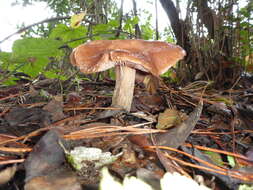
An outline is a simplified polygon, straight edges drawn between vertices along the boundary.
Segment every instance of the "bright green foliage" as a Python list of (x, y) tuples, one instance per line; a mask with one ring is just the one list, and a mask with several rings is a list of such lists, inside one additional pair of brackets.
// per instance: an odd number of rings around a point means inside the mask
[(155, 35), (155, 30), (152, 26), (151, 21), (151, 16), (149, 16), (146, 22), (146, 23), (141, 25), (142, 37), (142, 39), (146, 40), (153, 39)]
[(61, 80), (66, 80), (67, 78), (67, 76), (61, 74), (61, 71), (58, 69), (53, 69), (46, 71), (43, 73), (46, 78), (48, 78), (52, 79), (57, 78)]
[(94, 40), (105, 39), (115, 39), (115, 29), (116, 31), (119, 25), (119, 21), (113, 18), (114, 19), (112, 19), (106, 24), (97, 24), (97, 25), (93, 27), (94, 35)]
[(8, 61), (10, 59), (11, 55), (11, 53), (7, 52), (0, 52), (0, 63), (4, 63)]
[[(50, 35), (49, 36), (50, 39), (57, 39), (61, 41), (68, 46), (73, 48), (83, 43), (85, 41), (83, 40), (77, 40), (75, 39), (84, 38), (82, 37), (86, 36), (87, 30), (87, 28), (83, 26), (81, 26), (77, 28), (71, 28), (67, 26), (64, 24), (58, 24), (52, 31)], [(72, 41), (73, 40), (75, 41)]]
[(62, 45), (62, 42), (56, 40), (44, 38), (26, 38), (24, 39), (15, 41), (12, 49), (13, 49), (12, 57), (15, 59), (18, 59), (24, 63), (26, 64), (18, 70), (21, 72), (23, 72), (28, 75), (32, 77), (36, 77), (38, 74), (42, 73), (46, 65), (50, 62), (49, 58), (52, 57), (62, 56), (61, 52), (58, 48)]
[(242, 43), (243, 44), (242, 47), (245, 53), (245, 55), (249, 55), (248, 54), (253, 52), (253, 42), (252, 44), (253, 38), (253, 34), (251, 30), (249, 30), (253, 28), (253, 4), (252, 2), (250, 6), (250, 4), (247, 6), (243, 8), (241, 8), (239, 13), (240, 15), (239, 19), (240, 21), (240, 30), (239, 32), (240, 36), (240, 40)]
[[(20, 60), (16, 59), (16, 60), (12, 58), (12, 53), (6, 52), (0, 52), (0, 70), (4, 71), (3, 72), (0, 76), (0, 81), (4, 83), (2, 84), (9, 85), (13, 85), (15, 84), (15, 80), (17, 80), (18, 79), (11, 74), (13, 74), (22, 66), (25, 64), (14, 64)], [(9, 72), (9, 73), (6, 72), (10, 71)], [(7, 75), (7, 79), (6, 77)]]
[(142, 34), (142, 39), (147, 40), (154, 39), (155, 37), (155, 30), (151, 23), (152, 23), (152, 14), (148, 11), (144, 10), (142, 11), (144, 18), (145, 16), (145, 22), (140, 25), (141, 30)]
[(25, 38), (20, 40), (15, 41), (12, 48), (13, 52), (12, 53), (2, 52), (0, 54), (0, 69), (6, 72), (8, 71), (10, 73), (6, 75), (11, 78), (0, 78), (0, 80), (4, 80), (6, 84), (13, 84), (15, 79), (11, 74), (15, 74), (17, 72), (21, 72), (26, 74), (33, 78), (37, 77), (38, 75), (43, 73), (45, 68), (51, 60), (56, 60), (63, 55), (61, 50), (58, 48), (63, 44), (61, 41), (47, 38)]
[(136, 25), (139, 21), (139, 19), (136, 15), (135, 17), (130, 18), (125, 21), (125, 25), (123, 27), (124, 30), (130, 33), (132, 33), (134, 30), (135, 23)]
[(12, 56), (14, 57), (12, 58), (23, 58), (26, 62), (28, 59), (29, 58), (37, 58), (35, 59), (46, 58), (61, 55), (60, 50), (58, 49), (62, 44), (60, 41), (52, 39), (44, 38), (27, 38), (19, 40), (18, 40), (14, 42), (12, 50), (13, 50)]
[(234, 60), (242, 64), (247, 72), (253, 72), (253, 57), (252, 59), (253, 51), (253, 30), (252, 32), (253, 24), (253, 2), (249, 1), (245, 6), (246, 7), (240, 7), (239, 11), (235, 15), (234, 17), (230, 17), (228, 20), (233, 22), (236, 27), (235, 26), (235, 30), (237, 37), (238, 43), (236, 44), (235, 51), (233, 51), (237, 53)]
[(152, 39), (155, 35), (155, 30), (151, 27), (151, 23), (150, 25), (144, 24), (145, 25), (141, 25), (142, 35), (142, 39), (147, 40)]
[(9, 80), (6, 80), (2, 83), (7, 86), (15, 85), (17, 80), (19, 80), (19, 78), (12, 76), (7, 79)]
[(227, 158), (228, 162), (231, 167), (235, 167), (236, 166), (236, 162), (234, 157), (232, 156), (227, 156)]
[(94, 35), (93, 36), (93, 40), (110, 39), (115, 39), (115, 31), (117, 28), (119, 24), (118, 20), (111, 20), (106, 24), (98, 24), (93, 27), (93, 31)]

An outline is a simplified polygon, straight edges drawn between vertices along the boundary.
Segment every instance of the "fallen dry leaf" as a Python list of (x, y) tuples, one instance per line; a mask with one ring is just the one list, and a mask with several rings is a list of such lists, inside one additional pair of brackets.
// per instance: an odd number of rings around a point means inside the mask
[(25, 190), (42, 190), (40, 189), (47, 190), (81, 190), (81, 186), (77, 179), (77, 177), (73, 171), (68, 167), (63, 167), (63, 162), (65, 161), (65, 157), (64, 152), (62, 148), (59, 144), (60, 139), (59, 134), (56, 130), (50, 130), (44, 135), (34, 147), (32, 151), (25, 162), (26, 178)]
[(13, 166), (5, 168), (5, 169), (0, 172), (0, 185), (4, 184), (11, 180), (14, 175), (15, 175), (17, 167), (15, 166), (17, 165), (13, 165)]
[(185, 121), (178, 126), (168, 130), (166, 133), (154, 134), (155, 143), (156, 145), (167, 146), (174, 148), (177, 148), (182, 145), (190, 134), (193, 128), (194, 128), (198, 121), (202, 112), (203, 105), (203, 101), (200, 101), (199, 105), (198, 105)]
[(50, 173), (44, 176), (41, 176), (35, 177), (28, 181), (25, 185), (25, 190), (71, 190), (80, 190), (82, 189), (81, 186), (73, 172), (72, 173), (69, 169), (63, 168), (52, 171), (51, 173)]
[(166, 109), (164, 112), (159, 114), (158, 118), (158, 122), (156, 126), (157, 129), (166, 129), (179, 124), (183, 121), (182, 120), (180, 116), (180, 112), (178, 110), (172, 109)]
[(55, 96), (47, 105), (43, 107), (43, 110), (45, 110), (51, 113), (53, 123), (55, 121), (56, 121), (60, 120), (64, 118), (65, 118), (65, 116), (63, 112), (63, 104), (62, 97), (60, 96)]
[(59, 134), (56, 130), (50, 130), (44, 135), (34, 147), (32, 152), (29, 155), (25, 162), (26, 177), (26, 181), (38, 176), (45, 175), (53, 171), (57, 168), (61, 166), (65, 159), (64, 151), (63, 150), (58, 143), (60, 139)]

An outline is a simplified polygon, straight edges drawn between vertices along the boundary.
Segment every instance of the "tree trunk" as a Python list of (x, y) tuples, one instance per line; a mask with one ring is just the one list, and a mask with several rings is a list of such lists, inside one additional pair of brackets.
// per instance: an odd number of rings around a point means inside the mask
[(176, 38), (177, 42), (177, 44), (184, 48), (187, 54), (182, 65), (179, 64), (178, 70), (177, 71), (177, 75), (181, 81), (184, 77), (191, 81), (191, 77), (193, 77), (191, 73), (191, 65), (187, 63), (191, 63), (192, 62), (191, 58), (192, 59), (191, 55), (195, 53), (192, 53), (192, 46), (189, 39), (187, 26), (184, 21), (180, 20), (179, 18), (179, 14), (172, 0), (160, 0), (160, 2), (166, 13), (171, 23), (171, 26)]
[(205, 27), (207, 28), (209, 36), (212, 39), (214, 39), (215, 33), (216, 20), (217, 20), (215, 12), (211, 9), (208, 6), (207, 0), (198, 0), (197, 2), (197, 6), (198, 16), (201, 20)]
[(178, 12), (172, 0), (160, 0), (160, 2), (165, 11), (166, 12), (171, 23), (171, 26), (176, 38), (177, 42), (177, 44), (184, 48), (186, 50), (187, 54), (185, 61), (187, 58), (191, 51), (191, 46), (187, 30), (188, 32), (187, 26), (184, 21), (181, 20), (180, 21)]

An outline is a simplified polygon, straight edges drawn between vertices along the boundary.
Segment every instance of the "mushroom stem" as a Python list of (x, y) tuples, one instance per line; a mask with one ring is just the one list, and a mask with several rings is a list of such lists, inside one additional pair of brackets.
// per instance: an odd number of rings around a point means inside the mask
[(135, 78), (136, 70), (126, 66), (119, 65), (115, 67), (116, 81), (116, 83), (112, 100), (112, 106), (122, 108), (127, 111), (130, 111), (133, 97), (134, 89)]

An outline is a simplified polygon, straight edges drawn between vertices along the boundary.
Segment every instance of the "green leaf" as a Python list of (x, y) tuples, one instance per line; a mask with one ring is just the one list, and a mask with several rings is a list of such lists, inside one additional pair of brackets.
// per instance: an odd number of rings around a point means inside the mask
[(131, 24), (133, 25), (138, 24), (140, 19), (138, 18), (140, 17), (136, 16), (132, 18)]
[(235, 167), (236, 163), (234, 157), (230, 156), (227, 156), (227, 158), (228, 162), (231, 167)]
[(223, 162), (220, 154), (219, 154), (215, 152), (208, 151), (204, 151), (204, 152), (213, 162), (219, 166), (223, 166)]
[(94, 29), (94, 33), (103, 32), (107, 32), (105, 31), (110, 30), (110, 26), (106, 24), (96, 24), (98, 25), (94, 26), (93, 31)]
[(11, 58), (11, 53), (7, 52), (0, 52), (0, 64), (6, 62), (8, 62)]
[(37, 77), (40, 73), (42, 73), (44, 69), (47, 65), (48, 63), (48, 59), (44, 58), (40, 58), (34, 63), (28, 63), (23, 66), (23, 67), (18, 70), (18, 71), (23, 72), (28, 75), (32, 77), (33, 78)]
[(11, 53), (7, 52), (0, 52), (0, 68), (3, 70), (7, 70), (10, 64), (9, 65), (11, 58)]
[(20, 80), (18, 78), (14, 77), (10, 77), (2, 83), (7, 86), (15, 85), (16, 84), (16, 80)]
[(23, 38), (25, 39), (17, 40), (15, 41), (12, 48), (13, 52), (13, 54), (12, 54), (14, 58), (17, 57), (17, 58), (21, 57), (26, 58), (27, 62), (28, 60), (28, 58), (34, 58), (47, 57), (51, 57), (55, 56), (60, 55), (60, 50), (58, 49), (62, 44), (63, 43), (58, 40), (51, 39), (45, 38)]
[(13, 48), (12, 59), (17, 61), (17, 63), (22, 64), (24, 64), (18, 70), (18, 71), (23, 72), (31, 76), (31, 77), (35, 77), (42, 72), (45, 67), (49, 62), (49, 57), (54, 57), (61, 56), (62, 54), (61, 50), (57, 49), (63, 44), (58, 40), (51, 39), (45, 38), (23, 38), (25, 39), (18, 40), (14, 42)]
[(124, 24), (123, 29), (129, 32), (132, 32), (133, 30), (134, 24), (133, 26), (132, 19), (130, 18), (125, 21), (125, 26)]
[[(87, 28), (83, 26), (81, 26), (77, 28), (71, 28), (63, 24), (59, 24), (53, 29), (49, 36), (50, 39), (60, 39), (63, 43), (67, 43), (67, 46), (68, 45), (73, 48), (83, 43), (83, 40), (79, 40), (71, 42), (68, 41), (71, 41), (76, 39), (83, 38), (85, 35), (86, 37), (87, 29)], [(66, 42), (70, 42), (68, 43)]]
[(155, 33), (155, 30), (149, 25), (148, 25), (144, 24), (146, 25), (141, 25), (142, 35), (143, 39), (147, 40), (152, 39)]
[(68, 78), (66, 76), (59, 74), (58, 75), (58, 70), (48, 70), (50, 71), (46, 71), (42, 74), (44, 74), (46, 78), (53, 78), (51, 79), (56, 78), (57, 78), (61, 80), (65, 80)]
[(114, 27), (115, 27), (115, 28), (119, 26), (119, 20), (110, 20), (108, 23), (109, 26)]
[(123, 28), (125, 31), (132, 32), (134, 31), (134, 26), (139, 23), (139, 17), (137, 16), (129, 18), (125, 21), (125, 25), (124, 23)]

